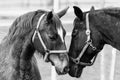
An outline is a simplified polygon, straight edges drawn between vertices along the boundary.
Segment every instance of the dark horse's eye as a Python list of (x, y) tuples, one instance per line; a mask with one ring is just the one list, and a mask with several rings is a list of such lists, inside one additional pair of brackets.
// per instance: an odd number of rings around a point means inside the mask
[(75, 37), (77, 35), (78, 31), (76, 28), (72, 33), (72, 37)]

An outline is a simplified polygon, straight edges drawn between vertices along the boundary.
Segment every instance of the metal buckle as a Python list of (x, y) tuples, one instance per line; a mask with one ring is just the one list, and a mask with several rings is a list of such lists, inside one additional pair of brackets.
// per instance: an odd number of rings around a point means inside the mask
[(71, 57), (70, 57), (72, 61), (76, 64), (79, 64), (80, 60), (79, 62), (79, 59), (75, 59)]
[(45, 49), (45, 53), (44, 60), (45, 62), (49, 62), (48, 57), (50, 51), (47, 49), (46, 51)]
[(91, 46), (93, 50), (96, 50), (96, 46), (95, 48), (92, 43), (92, 39), (91, 39), (88, 41), (85, 42)]
[(90, 30), (86, 30), (86, 35), (90, 35)]

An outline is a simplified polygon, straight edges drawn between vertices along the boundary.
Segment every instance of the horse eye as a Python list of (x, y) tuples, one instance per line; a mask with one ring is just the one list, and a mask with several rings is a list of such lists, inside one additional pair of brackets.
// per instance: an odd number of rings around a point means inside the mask
[(53, 34), (55, 35), (49, 35), (49, 38), (52, 40), (56, 40), (57, 38), (57, 34)]
[(72, 33), (72, 35), (73, 37), (77, 35), (78, 31), (79, 30), (74, 30)]

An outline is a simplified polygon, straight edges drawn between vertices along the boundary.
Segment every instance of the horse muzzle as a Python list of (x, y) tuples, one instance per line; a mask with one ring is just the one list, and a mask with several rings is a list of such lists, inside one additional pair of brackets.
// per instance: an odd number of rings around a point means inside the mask
[(62, 69), (55, 68), (58, 75), (63, 75), (68, 73), (69, 71), (69, 67), (68, 66)]
[(74, 77), (79, 78), (81, 75), (84, 68), (85, 67), (81, 66), (74, 64), (75, 65), (71, 65), (70, 68), (69, 72), (67, 73), (72, 77)]

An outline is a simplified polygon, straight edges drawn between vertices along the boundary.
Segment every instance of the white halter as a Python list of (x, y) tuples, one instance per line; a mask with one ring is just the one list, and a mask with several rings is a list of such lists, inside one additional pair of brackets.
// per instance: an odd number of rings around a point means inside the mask
[(37, 26), (32, 38), (32, 42), (34, 42), (34, 40), (37, 33), (39, 40), (41, 43), (45, 51), (45, 53), (44, 60), (47, 61), (48, 55), (52, 53), (52, 54), (55, 53), (67, 53), (67, 50), (49, 50), (46, 46), (42, 38), (38, 28), (39, 28), (41, 21), (45, 15), (46, 14), (42, 14), (38, 21)]

